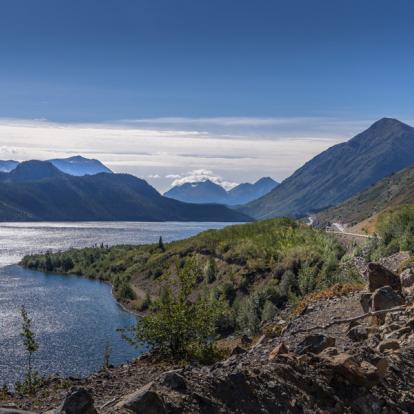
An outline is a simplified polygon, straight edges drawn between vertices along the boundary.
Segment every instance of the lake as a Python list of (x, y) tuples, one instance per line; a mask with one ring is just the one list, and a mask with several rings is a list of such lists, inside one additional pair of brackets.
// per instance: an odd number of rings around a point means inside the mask
[(84, 247), (103, 243), (109, 245), (155, 243), (162, 235), (164, 242), (186, 238), (208, 229), (225, 227), (226, 223), (183, 223), (171, 222), (155, 223), (133, 222), (83, 222), (81, 223), (0, 223), (0, 385), (4, 383), (11, 384), (22, 378), (25, 368), (26, 356), (20, 335), (21, 326), (20, 311), (21, 306), (25, 305), (31, 318), (40, 347), (35, 359), (35, 368), (40, 374), (82, 377), (98, 371), (102, 366), (105, 349), (110, 346), (112, 351), (110, 361), (113, 365), (120, 365), (134, 358), (146, 349), (136, 349), (123, 340), (117, 329), (133, 325), (136, 321), (136, 317), (122, 309), (116, 302), (111, 293), (111, 287), (107, 284), (74, 276), (64, 276), (31, 271), (16, 265), (25, 254), (68, 249), (72, 247)]

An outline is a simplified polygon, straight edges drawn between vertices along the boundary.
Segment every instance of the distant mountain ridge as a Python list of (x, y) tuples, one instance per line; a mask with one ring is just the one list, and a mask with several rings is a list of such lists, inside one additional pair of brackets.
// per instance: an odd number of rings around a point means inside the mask
[(10, 160), (0, 160), (0, 172), (9, 172), (16, 168), (19, 163), (18, 161)]
[(250, 217), (220, 205), (197, 205), (184, 203), (164, 197), (145, 181), (134, 176), (126, 174), (115, 174), (101, 173), (94, 175), (74, 176), (66, 174), (57, 169), (52, 163), (43, 161), (27, 161), (19, 164), (15, 169), (8, 173), (0, 172), (0, 221), (94, 221), (107, 220), (130, 221), (212, 221), (235, 222), (250, 221)]
[(239, 210), (257, 219), (281, 216), (299, 217), (334, 206), (364, 190), (381, 179), (395, 172), (414, 164), (414, 128), (395, 119), (383, 118), (375, 123), (370, 127), (347, 142), (336, 145), (318, 155), (304, 165), (272, 191), (263, 197), (244, 206)]
[[(52, 164), (58, 169), (63, 172), (74, 176), (93, 175), (105, 172), (106, 173), (112, 173), (112, 171), (101, 162), (95, 159), (89, 159), (78, 155), (73, 157), (58, 159), (52, 159), (47, 161)], [(0, 172), (10, 172), (14, 170), (20, 163), (17, 161), (12, 160), (6, 161), (0, 161)]]
[(242, 183), (232, 189), (227, 191), (221, 186), (209, 180), (184, 184), (174, 187), (165, 193), (164, 196), (185, 202), (200, 204), (201, 203), (213, 203), (229, 205), (241, 205), (263, 196), (276, 187), (279, 184), (270, 177), (263, 177), (253, 184), (249, 183)]

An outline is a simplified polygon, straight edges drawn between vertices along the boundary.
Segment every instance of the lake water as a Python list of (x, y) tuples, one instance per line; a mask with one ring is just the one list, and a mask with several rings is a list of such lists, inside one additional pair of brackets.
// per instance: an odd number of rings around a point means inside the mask
[(110, 285), (74, 276), (63, 276), (30, 271), (17, 265), (21, 258), (26, 254), (67, 249), (71, 247), (84, 247), (102, 243), (110, 245), (121, 244), (140, 244), (157, 242), (161, 235), (165, 242), (189, 237), (207, 229), (225, 227), (224, 223), (191, 223), (85, 222), (83, 223), (0, 223), (0, 385), (4, 383), (12, 384), (17, 380), (21, 379), (25, 368), (26, 356), (20, 335), (21, 326), (20, 311), (21, 306), (25, 305), (31, 318), (40, 347), (35, 359), (35, 368), (43, 375), (56, 374), (67, 376), (85, 376), (97, 371), (102, 365), (105, 348), (109, 345), (112, 349), (110, 362), (116, 366), (134, 358), (145, 350), (134, 348), (122, 339), (117, 329), (133, 325), (136, 320), (135, 316), (123, 310), (113, 299)]

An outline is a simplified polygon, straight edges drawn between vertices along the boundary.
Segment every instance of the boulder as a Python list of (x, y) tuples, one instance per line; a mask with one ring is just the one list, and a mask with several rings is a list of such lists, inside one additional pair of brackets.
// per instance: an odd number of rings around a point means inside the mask
[(169, 388), (173, 390), (184, 391), (187, 387), (187, 386), (185, 378), (181, 375), (182, 370), (173, 370), (163, 373), (160, 382), (160, 384)]
[(365, 274), (368, 280), (369, 287), (369, 291), (373, 292), (378, 289), (385, 286), (389, 286), (396, 291), (401, 292), (401, 282), (400, 277), (380, 264), (372, 262), (368, 264)]
[(378, 350), (381, 352), (382, 352), (390, 350), (396, 350), (400, 348), (400, 345), (398, 341), (396, 340), (389, 339), (381, 342), (378, 346)]
[(376, 384), (380, 379), (377, 368), (368, 362), (364, 361), (360, 364), (350, 355), (346, 353), (341, 353), (331, 358), (330, 363), (334, 367), (334, 372), (353, 384), (361, 386), (371, 386)]
[(268, 359), (270, 362), (276, 359), (279, 355), (283, 355), (288, 353), (289, 352), (287, 346), (282, 342), (272, 350), (269, 355)]
[(243, 354), (247, 352), (245, 349), (238, 345), (237, 345), (231, 350), (230, 354), (231, 356), (235, 355), (239, 355)]
[(362, 308), (365, 314), (371, 310), (372, 302), (372, 293), (368, 292), (362, 292), (360, 298), (360, 303)]
[(96, 414), (97, 412), (94, 406), (94, 401), (92, 396), (90, 392), (83, 388), (79, 388), (75, 387), (70, 390), (62, 404), (56, 411), (56, 414)]
[(414, 284), (414, 273), (412, 273), (411, 269), (406, 269), (400, 274), (400, 278), (402, 286), (402, 287), (407, 288), (409, 288), (413, 286)]
[(130, 394), (123, 398), (115, 407), (117, 409), (127, 409), (137, 414), (166, 414), (167, 412), (163, 399), (157, 393), (154, 389), (154, 384), (155, 383), (151, 382), (141, 388), (133, 393)]
[(372, 310), (375, 311), (389, 309), (402, 305), (404, 301), (403, 297), (389, 286), (385, 286), (380, 288), (379, 288), (373, 293), (372, 298)]
[(368, 337), (368, 329), (364, 326), (356, 326), (352, 328), (347, 332), (347, 335), (352, 341), (357, 342), (363, 341), (367, 339)]
[(297, 345), (295, 352), (300, 355), (307, 353), (312, 353), (317, 354), (327, 348), (335, 346), (335, 338), (331, 337), (321, 334), (314, 334), (308, 336)]

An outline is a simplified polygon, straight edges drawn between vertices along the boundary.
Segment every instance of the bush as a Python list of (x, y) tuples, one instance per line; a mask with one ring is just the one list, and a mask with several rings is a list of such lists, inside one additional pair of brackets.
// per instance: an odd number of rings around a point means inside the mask
[(217, 354), (213, 341), (217, 333), (216, 324), (221, 313), (220, 303), (205, 296), (201, 297), (194, 301), (190, 301), (190, 295), (197, 281), (197, 274), (193, 266), (194, 262), (190, 260), (182, 269), (177, 269), (178, 275), (178, 281), (174, 284), (172, 280), (163, 290), (160, 299), (154, 302), (152, 313), (138, 321), (135, 332), (136, 336), (135, 340), (139, 343), (143, 342), (148, 343), (160, 350), (161, 354), (176, 359), (194, 359), (204, 362), (208, 362), (215, 358)]

